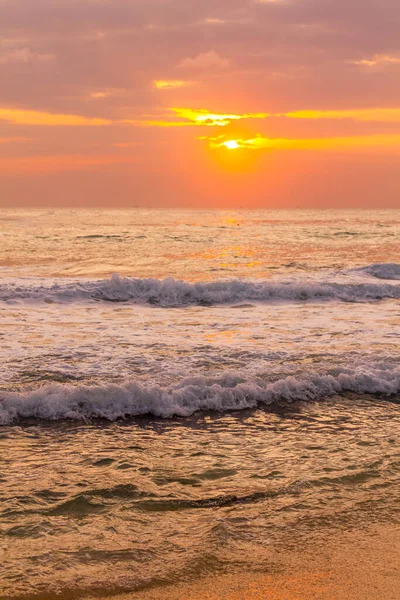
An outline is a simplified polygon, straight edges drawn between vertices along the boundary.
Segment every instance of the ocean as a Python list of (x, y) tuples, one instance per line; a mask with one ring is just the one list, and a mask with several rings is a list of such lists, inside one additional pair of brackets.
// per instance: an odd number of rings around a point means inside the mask
[(318, 548), (323, 530), (360, 528), (364, 523), (400, 523), (400, 211), (188, 211), (143, 209), (123, 210), (1, 210), (0, 217), (0, 552), (2, 567), (1, 598), (73, 598), (155, 588), (218, 573), (277, 569), (279, 553), (288, 548), (301, 548), (305, 540)]

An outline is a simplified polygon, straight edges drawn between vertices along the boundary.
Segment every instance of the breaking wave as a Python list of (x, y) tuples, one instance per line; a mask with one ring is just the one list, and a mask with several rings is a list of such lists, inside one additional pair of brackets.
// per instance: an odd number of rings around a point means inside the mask
[(400, 280), (400, 264), (392, 263), (385, 263), (381, 264), (375, 264), (364, 267), (358, 269), (354, 269), (353, 272), (364, 273), (379, 279), (394, 280)]
[(400, 299), (400, 285), (393, 283), (379, 283), (370, 278), (393, 280), (400, 279), (400, 265), (388, 264), (384, 265), (374, 265), (351, 271), (357, 274), (359, 279), (343, 281), (324, 281), (301, 278), (285, 281), (273, 280), (263, 281), (233, 280), (197, 283), (193, 283), (168, 278), (163, 280), (128, 278), (114, 274), (110, 279), (97, 281), (59, 281), (45, 285), (41, 282), (31, 283), (22, 280), (0, 284), (0, 300), (8, 302), (30, 300), (49, 302), (70, 302), (87, 301), (126, 302), (150, 304), (163, 307), (194, 305), (209, 305), (250, 301), (266, 302), (283, 301), (332, 300), (347, 302), (365, 302), (386, 299)]
[(305, 375), (298, 378), (291, 376), (271, 382), (256, 377), (248, 378), (232, 373), (227, 373), (218, 377), (199, 376), (186, 378), (176, 385), (165, 387), (154, 384), (146, 384), (133, 380), (121, 384), (87, 385), (78, 386), (57, 384), (49, 384), (32, 391), (7, 393), (0, 395), (0, 425), (8, 425), (27, 418), (51, 421), (68, 420), (104, 419), (112, 421), (124, 418), (148, 415), (165, 418), (174, 417), (187, 417), (198, 411), (216, 411), (221, 412), (246, 409), (279, 402), (314, 401), (347, 391), (362, 394), (381, 394), (389, 396), (400, 393), (400, 367), (395, 367), (377, 368), (337, 369), (335, 373)]

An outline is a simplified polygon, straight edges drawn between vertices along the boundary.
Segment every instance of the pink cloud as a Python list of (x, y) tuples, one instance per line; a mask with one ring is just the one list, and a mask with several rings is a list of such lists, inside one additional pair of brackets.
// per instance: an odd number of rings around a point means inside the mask
[(214, 69), (212, 68), (224, 69), (228, 68), (230, 64), (229, 60), (220, 56), (220, 55), (213, 50), (207, 52), (201, 53), (193, 58), (186, 58), (178, 64), (178, 68), (195, 69)]
[[(242, 120), (229, 123), (225, 132), (233, 139), (253, 139), (257, 132), (267, 138), (314, 138), (400, 134), (399, 120), (362, 121), (348, 118), (333, 118), (333, 114), (348, 115), (350, 111), (399, 109), (400, 0), (219, 0), (19, 0), (0, 0), (0, 82), (0, 110), (16, 118), (0, 118), (0, 140), (36, 137), (27, 144), (1, 143), (0, 154), (13, 162), (14, 173), (24, 167), (26, 182), (14, 177), (3, 191), (2, 202), (15, 200), (24, 186), (30, 199), (29, 168), (34, 165), (37, 172), (52, 171), (48, 190), (36, 188), (39, 200), (43, 193), (67, 203), (69, 181), (76, 194), (81, 189), (95, 193), (104, 204), (114, 184), (122, 203), (130, 203), (132, 185), (141, 197), (179, 203), (206, 194), (210, 181), (218, 180), (214, 201), (228, 192), (233, 199), (238, 192), (232, 183), (232, 173), (218, 179), (218, 165), (209, 166), (214, 159), (207, 154), (192, 127), (146, 128), (126, 124), (169, 119), (171, 107), (184, 106), (193, 111), (206, 107), (215, 115), (271, 114), (279, 115), (301, 111), (324, 112), (324, 119), (290, 119), (276, 116), (265, 120)], [(306, 199), (323, 189), (323, 177), (346, 186), (351, 168), (345, 156), (335, 158), (336, 162), (314, 156), (313, 160), (298, 156), (295, 163), (287, 162), (288, 173), (302, 165), (308, 177), (298, 174), (295, 194)], [(387, 194), (398, 203), (398, 163), (393, 158), (383, 166), (382, 157), (355, 159), (353, 190), (363, 190), (373, 202), (371, 189), (377, 190), (380, 176), (384, 173)], [(265, 163), (243, 189), (262, 199), (265, 186), (286, 202), (289, 192), (281, 174), (286, 171), (280, 162), (275, 173)], [(111, 157), (126, 148), (135, 147), (140, 158), (140, 169)], [(59, 127), (63, 115), (79, 115), (80, 124), (107, 123), (107, 127)], [(98, 159), (67, 158), (63, 175), (63, 153), (76, 157), (105, 155), (105, 174)], [(35, 157), (51, 155), (57, 158), (33, 163), (20, 155), (27, 149)], [(50, 114), (54, 127), (43, 127)], [(65, 185), (62, 193), (54, 193), (62, 181)], [(327, 203), (339, 202), (331, 193)], [(96, 167), (96, 182), (89, 177)], [(2, 178), (8, 173), (3, 167)]]

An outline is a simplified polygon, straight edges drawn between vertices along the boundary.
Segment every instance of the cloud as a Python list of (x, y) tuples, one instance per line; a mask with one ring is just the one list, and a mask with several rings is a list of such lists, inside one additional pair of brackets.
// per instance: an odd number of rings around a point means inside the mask
[(184, 120), (179, 121), (163, 120), (124, 120), (123, 123), (145, 127), (182, 127), (193, 126), (224, 127), (235, 121), (239, 121), (245, 119), (264, 119), (271, 115), (266, 113), (223, 114), (219, 113), (213, 113), (205, 109), (172, 108), (168, 109), (179, 118)]
[(4, 51), (0, 54), (0, 64), (15, 63), (29, 64), (35, 62), (44, 63), (53, 61), (55, 58), (55, 56), (51, 54), (33, 52), (30, 48), (26, 47), (22, 48), (17, 48), (12, 50)]
[(100, 91), (96, 92), (92, 92), (89, 94), (90, 98), (95, 99), (104, 99), (110, 97), (112, 94), (112, 92), (108, 91)]
[[(29, 105), (38, 109), (77, 114), (85, 113), (88, 93), (115, 88), (128, 90), (123, 101), (113, 97), (103, 102), (116, 119), (125, 107), (154, 108), (160, 101), (148, 83), (162, 78), (167, 80), (186, 80), (186, 68), (194, 80), (199, 72), (199, 104), (246, 96), (250, 103), (240, 105), (240, 110), (247, 110), (264, 96), (268, 109), (283, 112), (312, 104), (323, 107), (339, 105), (346, 96), (354, 104), (365, 102), (391, 105), (399, 91), (395, 79), (397, 68), (385, 68), (393, 63), (380, 61), (375, 68), (355, 67), (354, 62), (386, 56), (397, 56), (400, 51), (398, 28), (399, 0), (380, 0), (379, 10), (375, 0), (340, 0), (322, 2), (318, 0), (286, 0), (260, 3), (255, 0), (201, 0), (114, 0), (110, 1), (62, 0), (35, 0), (32, 11), (32, 0), (8, 0), (1, 3), (0, 39), (8, 40), (7, 47), (0, 41), (0, 56), (26, 48), (31, 51), (15, 55), (13, 59), (27, 61), (46, 56), (56, 56), (57, 70), (44, 62), (8, 62), (0, 65), (0, 81), (7, 81), (1, 92), (3, 105)], [(23, 79), (18, 72), (24, 64), (36, 66), (31, 69), (25, 68)], [(235, 77), (223, 77), (231, 74), (229, 67), (235, 69)], [(221, 76), (218, 80), (215, 76), (216, 70)], [(175, 65), (184, 65), (178, 71)]]
[(369, 59), (365, 59), (352, 61), (351, 63), (359, 66), (371, 68), (372, 67), (382, 67), (396, 64), (400, 64), (400, 57), (395, 55), (383, 54), (378, 54)]
[(167, 90), (174, 89), (191, 86), (195, 84), (196, 82), (180, 80), (156, 80), (152, 82), (155, 88), (162, 90)]
[(213, 50), (199, 54), (196, 58), (186, 58), (178, 64), (178, 68), (184, 68), (201, 69), (201, 70), (214, 68), (225, 69), (229, 67), (230, 63), (228, 59), (222, 57)]
[(57, 114), (38, 111), (19, 109), (0, 108), (0, 120), (6, 121), (13, 124), (22, 125), (49, 126), (101, 126), (110, 125), (111, 121), (99, 118), (90, 118), (82, 116), (66, 114)]
[(400, 123), (400, 108), (368, 108), (366, 109), (351, 109), (329, 110), (304, 110), (286, 113), (285, 115), (276, 115), (279, 116), (284, 116), (289, 118), (302, 119), (310, 119), (314, 120), (323, 119), (351, 119), (355, 121), (368, 122)]
[(233, 121), (237, 121), (245, 119), (263, 119), (269, 117), (268, 113), (223, 114), (213, 113), (207, 110), (203, 109), (196, 110), (183, 108), (172, 108), (171, 110), (179, 117), (187, 120), (196, 125), (216, 126), (223, 127), (230, 124)]
[(223, 19), (215, 18), (205, 18), (204, 20), (200, 22), (201, 24), (210, 25), (223, 25), (227, 23), (227, 21)]
[(208, 138), (210, 148), (235, 148), (253, 150), (288, 150), (335, 151), (356, 149), (361, 150), (368, 150), (382, 148), (400, 150), (400, 134), (342, 137), (307, 139), (268, 138), (258, 134), (254, 138), (244, 139), (225, 139), (221, 142), (221, 138)]
[(0, 158), (0, 173), (7, 175), (23, 174), (41, 175), (56, 172), (89, 170), (89, 169), (122, 164), (130, 164), (138, 161), (135, 156), (107, 156), (98, 155), (94, 156), (82, 155), (55, 155), (53, 156), (36, 156), (5, 158)]

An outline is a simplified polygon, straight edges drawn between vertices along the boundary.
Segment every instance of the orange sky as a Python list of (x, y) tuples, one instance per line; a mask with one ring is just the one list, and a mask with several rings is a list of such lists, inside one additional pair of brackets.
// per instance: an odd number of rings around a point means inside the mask
[(166, 206), (235, 208), (242, 207), (400, 207), (400, 2), (394, 0), (157, 0), (0, 0), (0, 206)]

